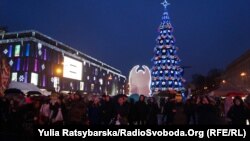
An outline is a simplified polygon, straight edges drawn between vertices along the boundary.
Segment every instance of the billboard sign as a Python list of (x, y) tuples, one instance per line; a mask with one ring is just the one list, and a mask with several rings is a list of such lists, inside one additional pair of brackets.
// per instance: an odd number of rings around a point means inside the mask
[(82, 69), (83, 67), (82, 62), (76, 60), (68, 57), (66, 56), (64, 56), (63, 71), (63, 77), (72, 79), (77, 80), (82, 80)]

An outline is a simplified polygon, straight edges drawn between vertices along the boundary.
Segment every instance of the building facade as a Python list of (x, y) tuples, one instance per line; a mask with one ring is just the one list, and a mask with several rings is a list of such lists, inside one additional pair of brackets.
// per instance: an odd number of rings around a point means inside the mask
[(223, 83), (227, 83), (226, 84), (249, 92), (250, 90), (250, 50), (249, 50), (235, 60), (230, 64), (227, 67), (225, 71), (225, 73), (223, 79)]
[(36, 31), (22, 31), (24, 32), (6, 33), (0, 34), (0, 55), (6, 57), (11, 69), (11, 74), (10, 81), (14, 81), (28, 83), (32, 83), (42, 89), (45, 89), (50, 91), (54, 90), (59, 91), (81, 91), (87, 93), (92, 93), (101, 94), (105, 93), (111, 95), (124, 93), (126, 77), (117, 69), (106, 64), (69, 46), (62, 43)]

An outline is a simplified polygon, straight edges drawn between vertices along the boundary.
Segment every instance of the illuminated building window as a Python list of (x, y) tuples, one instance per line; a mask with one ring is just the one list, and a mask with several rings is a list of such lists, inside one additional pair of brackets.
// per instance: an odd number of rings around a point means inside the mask
[(11, 44), (9, 47), (8, 57), (12, 57), (12, 50), (13, 46)]
[(35, 59), (34, 70), (36, 73), (37, 71), (38, 61), (39, 60)]
[(44, 50), (43, 59), (46, 60), (47, 60), (47, 49), (45, 48)]
[(41, 49), (42, 48), (42, 44), (40, 43), (38, 43), (38, 49)]
[(30, 53), (30, 44), (28, 44), (27, 43), (26, 48), (25, 56), (28, 57)]
[(94, 82), (96, 79), (96, 77), (93, 77)]
[(23, 60), (22, 63), (23, 61), (22, 70), (25, 71), (26, 67), (26, 60), (24, 58)]
[(28, 72), (25, 72), (25, 77), (24, 82), (27, 83), (28, 83), (27, 80), (28, 76)]
[(17, 81), (17, 72), (13, 72), (12, 74), (11, 81)]
[(98, 69), (96, 67), (95, 72), (96, 77), (98, 74)]
[(31, 73), (31, 83), (37, 86), (38, 84), (38, 74), (36, 73)]
[(60, 79), (57, 77), (53, 77), (53, 80), (54, 88), (58, 88), (58, 87), (60, 83)]
[(91, 91), (94, 91), (94, 84), (91, 84)]
[(83, 91), (84, 89), (84, 82), (80, 82), (80, 91)]
[(103, 79), (101, 77), (99, 80), (100, 85), (103, 85)]
[(72, 89), (73, 91), (74, 87), (73, 82), (70, 82), (71, 91)]
[(15, 52), (14, 56), (17, 57), (21, 56), (20, 55), (20, 50), (21, 46), (20, 45), (16, 45), (15, 48)]
[(91, 77), (87, 76), (87, 80), (91, 79), (89, 78)]
[(29, 65), (29, 59), (27, 57), (26, 64), (26, 71), (28, 71)]
[(46, 85), (46, 77), (47, 76), (43, 75), (43, 79), (42, 86), (45, 87)]
[(17, 61), (16, 70), (19, 71), (20, 71), (20, 58), (18, 58)]

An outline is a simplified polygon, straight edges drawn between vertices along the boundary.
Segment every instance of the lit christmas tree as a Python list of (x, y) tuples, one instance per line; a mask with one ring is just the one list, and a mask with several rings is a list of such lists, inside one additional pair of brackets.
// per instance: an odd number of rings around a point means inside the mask
[(183, 84), (184, 79), (182, 78), (183, 70), (179, 65), (180, 61), (179, 57), (177, 56), (177, 52), (178, 48), (175, 45), (175, 39), (173, 35), (173, 28), (170, 22), (170, 19), (167, 10), (167, 6), (170, 4), (165, 0), (162, 4), (164, 7), (164, 12), (162, 17), (162, 21), (159, 28), (159, 35), (157, 38), (157, 44), (155, 48), (154, 47), (154, 51), (153, 66), (151, 72), (152, 78), (151, 89), (153, 94), (156, 94), (163, 91), (173, 91), (182, 92), (184, 91)]

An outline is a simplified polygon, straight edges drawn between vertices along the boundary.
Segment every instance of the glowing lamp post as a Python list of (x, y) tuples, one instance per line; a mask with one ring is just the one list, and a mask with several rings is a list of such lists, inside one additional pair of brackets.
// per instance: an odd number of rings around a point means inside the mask
[(247, 75), (247, 73), (246, 72), (242, 72), (240, 75), (242, 80), (242, 87), (243, 89), (246, 85), (245, 84), (245, 78)]
[(59, 75), (61, 75), (62, 71), (61, 68), (57, 68), (56, 70), (56, 74)]
[(56, 86), (55, 91), (58, 92), (60, 91), (59, 80), (63, 73), (62, 65), (56, 65), (54, 69), (54, 74), (57, 78), (57, 80), (56, 78), (57, 82)]
[(244, 72), (243, 71), (240, 75), (241, 77), (245, 77), (247, 74)]

